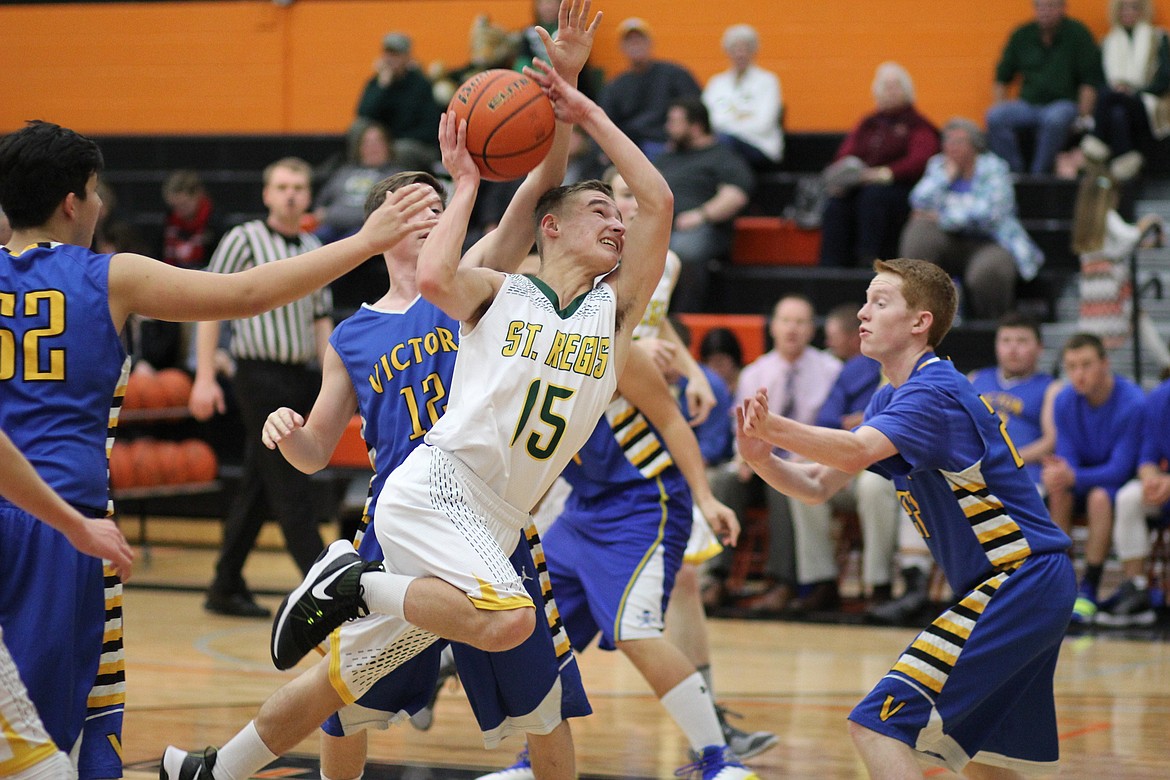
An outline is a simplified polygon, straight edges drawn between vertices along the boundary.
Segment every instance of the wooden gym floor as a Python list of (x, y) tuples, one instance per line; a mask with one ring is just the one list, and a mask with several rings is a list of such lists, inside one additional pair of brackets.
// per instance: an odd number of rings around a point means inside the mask
[[(204, 523), (152, 523), (149, 556), (140, 551), (136, 575), (125, 594), (128, 694), (124, 738), (127, 779), (157, 778), (158, 760), (167, 743), (191, 749), (224, 742), (251, 718), (262, 701), (293, 674), (274, 671), (268, 658), (269, 621), (218, 617), (202, 610), (202, 592), (215, 562)], [(749, 762), (762, 778), (860, 778), (866, 775), (848, 740), (845, 718), (851, 707), (887, 669), (914, 633), (912, 629), (764, 621), (712, 620), (710, 632), (718, 698), (745, 718), (737, 723), (750, 730), (767, 729), (780, 735), (780, 745)], [(1056, 679), (1062, 750), (1062, 778), (1170, 778), (1170, 644), (1103, 633), (1066, 639)], [(578, 659), (595, 713), (572, 723), (581, 775), (603, 778), (665, 778), (686, 761), (686, 742), (625, 658), (591, 648)], [(434, 726), (424, 733), (405, 725), (371, 735), (369, 778), (474, 778), (479, 772), (511, 764), (519, 743), (485, 752), (463, 692), (449, 686), (438, 699)], [(273, 609), (300, 578), (288, 557), (273, 548), (254, 553), (245, 574), (262, 602)], [(317, 778), (316, 735), (300, 745), (292, 758), (270, 768), (259, 777)], [(932, 770), (928, 777), (954, 778), (948, 771)]]

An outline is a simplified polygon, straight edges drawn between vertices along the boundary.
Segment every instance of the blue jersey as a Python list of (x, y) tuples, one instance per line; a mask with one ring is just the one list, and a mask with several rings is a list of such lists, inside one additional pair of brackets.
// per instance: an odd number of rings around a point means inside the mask
[(1055, 453), (1067, 461), (1075, 473), (1075, 493), (1083, 497), (1091, 487), (1102, 487), (1112, 496), (1133, 477), (1137, 466), (1139, 429), (1141, 424), (1144, 395), (1140, 387), (1124, 377), (1115, 374), (1113, 391), (1100, 406), (1094, 407), (1070, 385), (1061, 390), (1054, 401), (1054, 415), (1059, 422)]
[(655, 481), (660, 477), (671, 496), (684, 492), (689, 504), (689, 489), (657, 432), (641, 412), (621, 396), (609, 405), (586, 442), (561, 474), (573, 488), (565, 508), (585, 506), (603, 507), (608, 496), (642, 488), (651, 490), (656, 497), (659, 491)]
[(417, 297), (404, 311), (388, 311), (365, 305), (336, 327), (329, 341), (345, 366), (357, 396), (363, 436), (369, 449), (375, 473), (371, 483), (371, 509), (388, 475), (422, 442), (425, 434), (444, 412), (457, 352), (459, 323), (422, 297)]
[(64, 499), (89, 514), (105, 514), (108, 502), (108, 448), (116, 422), (115, 397), (129, 362), (110, 314), (108, 283), (110, 256), (72, 245), (42, 243), (17, 254), (0, 248), (0, 424), (41, 475)]
[(1145, 397), (1140, 438), (1139, 465), (1152, 464), (1164, 471), (1170, 470), (1170, 381), (1164, 381)]
[[(1044, 396), (1054, 379), (1050, 375), (1037, 373), (1018, 380), (1004, 380), (996, 368), (989, 367), (976, 371), (971, 377), (971, 383), (977, 393), (984, 397), (1006, 425), (1007, 432), (1016, 446), (1020, 447), (1038, 440), (1042, 434), (1041, 419)], [(1040, 481), (1040, 463), (1031, 463), (1024, 466), (1035, 483)]]
[(874, 464), (871, 469), (894, 480), (901, 502), (957, 593), (964, 592), (996, 572), (1012, 570), (1031, 555), (1068, 549), (1071, 541), (1052, 521), (1035, 486), (1029, 478), (1000, 417), (951, 364), (927, 352), (903, 386), (887, 385), (877, 391), (865, 413), (865, 424), (885, 434), (898, 450), (898, 454)]

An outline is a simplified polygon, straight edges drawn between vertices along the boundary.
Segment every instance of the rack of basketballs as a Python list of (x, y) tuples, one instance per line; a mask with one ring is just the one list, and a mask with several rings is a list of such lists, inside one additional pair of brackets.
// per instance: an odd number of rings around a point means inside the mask
[(138, 370), (130, 375), (121, 407), (117, 437), (110, 453), (110, 486), (113, 491), (137, 493), (144, 489), (172, 486), (192, 486), (215, 481), (219, 466), (214, 451), (206, 441), (196, 438), (175, 439), (174, 423), (189, 418), (187, 407), (192, 385), (191, 377), (179, 368), (167, 368), (158, 371)]

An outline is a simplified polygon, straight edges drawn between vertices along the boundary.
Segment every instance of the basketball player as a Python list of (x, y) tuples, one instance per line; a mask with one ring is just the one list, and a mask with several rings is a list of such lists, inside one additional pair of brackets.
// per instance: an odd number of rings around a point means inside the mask
[[(866, 467), (894, 480), (902, 504), (959, 598), (913, 641), (894, 666), (850, 713), (851, 736), (872, 778), (923, 777), (918, 760), (939, 764), (971, 777), (1008, 777), (1024, 771), (1055, 773), (1058, 749), (1052, 678), (1076, 594), (1067, 536), (1054, 525), (1000, 418), (952, 365), (932, 352), (952, 324), (957, 296), (949, 276), (934, 264), (919, 260), (875, 261), (875, 275), (859, 314), (863, 353), (879, 361), (890, 382), (872, 397), (862, 425), (851, 431), (812, 427), (769, 413), (763, 389), (739, 408), (738, 450), (757, 473), (778, 490), (810, 503), (825, 500)], [(784, 462), (772, 454), (773, 445), (803, 456), (809, 463)]]
[[(131, 312), (171, 321), (246, 317), (302, 297), (406, 236), (427, 232), (435, 220), (411, 220), (417, 212), (430, 211), (438, 200), (430, 188), (405, 189), (375, 214), (357, 237), (296, 258), (234, 275), (217, 276), (173, 267), (134, 253), (98, 254), (89, 250), (102, 201), (96, 190), (103, 157), (96, 143), (58, 125), (39, 121), (0, 139), (0, 204), (14, 228), (8, 247), (0, 247), (0, 420), (0, 424), (46, 482), (83, 515), (94, 518), (109, 514), (107, 449), (116, 423), (130, 363), (118, 335)], [(114, 570), (74, 549), (62, 535), (50, 532), (31, 516), (16, 513), (0, 529), (0, 544), (8, 552), (0, 574), (0, 618), (8, 648), (51, 739), (75, 758), (81, 780), (121, 778), (121, 724), (125, 693), (121, 625), (121, 587)]]
[[(133, 554), (127, 542), (112, 520), (87, 518), (67, 503), (44, 482), (6, 434), (0, 431), (0, 462), (5, 465), (0, 471), (0, 524), (7, 524), (14, 515), (23, 514), (37, 519), (63, 535), (80, 553), (109, 561), (120, 581), (126, 581), (131, 573)], [(3, 640), (3, 631), (0, 627), (0, 722), (5, 726), (0, 732), (0, 776), (14, 780), (57, 780), (76, 777), (76, 772), (68, 757), (51, 739), (38, 716)]]

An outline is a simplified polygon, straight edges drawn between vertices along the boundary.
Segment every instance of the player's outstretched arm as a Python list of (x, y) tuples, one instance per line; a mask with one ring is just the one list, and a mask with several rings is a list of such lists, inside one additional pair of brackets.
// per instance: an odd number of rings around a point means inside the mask
[(618, 380), (618, 392), (642, 412), (660, 433), (668, 451), (691, 489), (693, 500), (716, 533), (726, 544), (735, 545), (740, 529), (735, 513), (716, 499), (712, 493), (697, 440), (678, 407), (665, 380), (647, 350), (637, 343), (631, 345), (626, 364)]
[(452, 112), (447, 112), (440, 119), (439, 133), (443, 164), (452, 177), (454, 189), (446, 208), (424, 242), (419, 254), (416, 276), (419, 293), (454, 319), (474, 324), (490, 304), (504, 279), (499, 273), (485, 268), (461, 266), (462, 248), (480, 183), (480, 174), (466, 147), (466, 121), (460, 119)]
[[(553, 144), (545, 158), (525, 179), (507, 207), (496, 229), (486, 235), (468, 251), (461, 262), (464, 267), (482, 266), (505, 272), (516, 272), (520, 263), (529, 253), (535, 239), (534, 211), (539, 198), (547, 191), (561, 184), (565, 176), (572, 125), (557, 121)], [(596, 31), (603, 15), (599, 11), (590, 23), (591, 0), (562, 0), (559, 12), (557, 33), (555, 39), (542, 27), (535, 28), (544, 41), (551, 64), (566, 81), (575, 86), (579, 75), (590, 54)]]
[(736, 441), (738, 456), (767, 483), (781, 493), (794, 497), (808, 504), (819, 504), (825, 502), (849, 482), (851, 474), (815, 463), (800, 463), (783, 460), (775, 455), (771, 443), (745, 432), (745, 407), (738, 407), (736, 411), (737, 420)]
[(113, 256), (109, 274), (111, 315), (117, 328), (121, 329), (128, 314), (135, 313), (170, 321), (224, 320), (252, 316), (302, 298), (407, 237), (424, 233), (435, 224), (430, 220), (411, 220), (419, 212), (439, 207), (438, 196), (431, 187), (415, 183), (388, 195), (384, 204), (374, 211), (357, 234), (304, 254), (231, 274), (216, 274), (173, 267), (141, 255), (122, 252)]
[(262, 430), (262, 443), (270, 449), (278, 449), (291, 465), (304, 473), (312, 474), (326, 467), (349, 422), (357, 410), (357, 397), (348, 374), (337, 352), (330, 344), (326, 349), (322, 367), (322, 385), (307, 421), (298, 412), (286, 407), (279, 408), (269, 415)]
[(0, 494), (17, 506), (59, 531), (82, 553), (110, 561), (123, 582), (128, 580), (132, 571), (133, 552), (117, 526), (111, 520), (86, 518), (61, 498), (37, 473), (34, 468), (5, 433), (0, 430), (0, 461), (6, 465), (0, 471)]
[(613, 163), (630, 188), (638, 204), (638, 214), (628, 223), (623, 242), (622, 260), (618, 271), (610, 276), (619, 297), (619, 331), (614, 353), (615, 366), (619, 371), (625, 358), (625, 346), (629, 341), (633, 327), (640, 318), (662, 274), (672, 226), (674, 197), (664, 178), (633, 141), (618, 128), (599, 106), (568, 84), (551, 68), (537, 60), (532, 68), (525, 68), (525, 73), (537, 79), (551, 99), (558, 119), (577, 124), (594, 139)]

